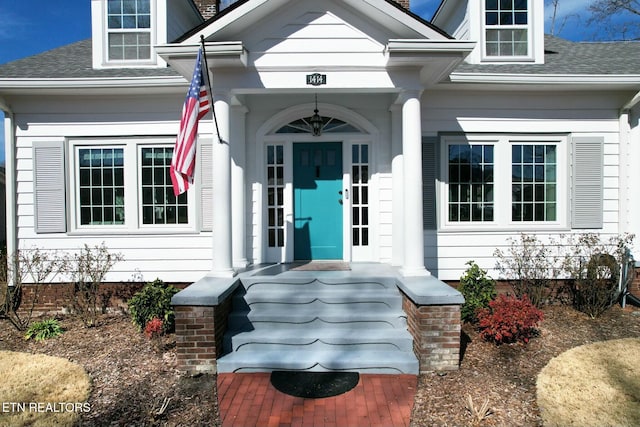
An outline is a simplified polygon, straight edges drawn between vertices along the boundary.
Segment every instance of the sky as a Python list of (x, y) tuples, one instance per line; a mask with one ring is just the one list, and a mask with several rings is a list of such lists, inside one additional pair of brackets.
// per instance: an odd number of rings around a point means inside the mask
[[(91, 33), (90, 0), (0, 0), (0, 64), (29, 56), (90, 37)], [(574, 41), (587, 41), (602, 37), (598, 29), (586, 25), (587, 18), (585, 11), (591, 0), (561, 0), (556, 20), (558, 24), (566, 22), (560, 31), (556, 28), (556, 35)], [(411, 0), (411, 10), (426, 20), (430, 20), (441, 0)], [(0, 162), (4, 163), (4, 155), (2, 149), (4, 142), (3, 120), (0, 120)], [(545, 29), (548, 33), (550, 26), (550, 7), (545, 17)]]

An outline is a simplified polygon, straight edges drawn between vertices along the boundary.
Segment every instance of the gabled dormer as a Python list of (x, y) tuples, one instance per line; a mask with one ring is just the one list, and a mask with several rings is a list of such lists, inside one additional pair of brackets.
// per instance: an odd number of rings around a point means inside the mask
[(93, 69), (118, 68), (142, 68), (165, 67), (166, 63), (156, 54), (154, 46), (172, 41), (191, 28), (201, 23), (203, 18), (192, 0), (179, 1), (175, 0), (91, 0), (93, 65)]
[(544, 0), (444, 0), (433, 17), (432, 23), (446, 31), (457, 39), (477, 41), (476, 49), (466, 58), (466, 62), (474, 64), (489, 63), (544, 63)]

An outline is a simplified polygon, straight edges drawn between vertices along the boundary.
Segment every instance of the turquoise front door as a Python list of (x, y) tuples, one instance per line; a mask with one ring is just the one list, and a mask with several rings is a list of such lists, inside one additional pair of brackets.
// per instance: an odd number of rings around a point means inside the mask
[(294, 258), (298, 260), (343, 259), (343, 245), (342, 178), (342, 145), (339, 141), (325, 143), (294, 143), (293, 148), (294, 228)]

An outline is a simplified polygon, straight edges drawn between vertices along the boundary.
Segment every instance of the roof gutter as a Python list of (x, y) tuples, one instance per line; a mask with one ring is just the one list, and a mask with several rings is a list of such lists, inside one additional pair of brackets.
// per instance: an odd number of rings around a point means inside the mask
[(124, 77), (84, 78), (11, 78), (0, 79), (0, 88), (13, 90), (18, 89), (67, 89), (71, 88), (76, 89), (131, 88), (164, 87), (184, 87), (186, 81), (182, 76), (150, 77)]
[[(7, 255), (14, 254), (17, 250), (17, 231), (16, 227), (17, 223), (16, 206), (16, 158), (15, 154), (16, 150), (15, 121), (14, 113), (4, 98), (0, 97), (0, 110), (4, 112), (5, 164), (6, 208), (6, 235)], [(9, 283), (13, 283), (14, 277), (7, 278)]]
[(451, 74), (451, 81), (454, 83), (481, 83), (504, 84), (513, 84), (524, 85), (528, 84), (537, 85), (542, 84), (565, 85), (582, 85), (605, 84), (637, 85), (640, 81), (640, 74), (628, 75), (613, 75), (591, 74), (580, 75), (562, 74), (543, 74), (545, 75), (506, 73), (461, 73), (457, 72)]

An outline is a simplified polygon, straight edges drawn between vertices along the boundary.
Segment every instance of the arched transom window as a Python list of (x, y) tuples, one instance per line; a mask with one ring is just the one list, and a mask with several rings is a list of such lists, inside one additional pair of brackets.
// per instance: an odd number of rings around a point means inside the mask
[[(330, 133), (362, 133), (362, 131), (356, 127), (344, 121), (334, 117), (321, 116), (322, 122), (321, 134)], [(306, 133), (313, 134), (313, 129), (311, 123), (311, 116), (295, 120), (283, 126), (274, 132), (277, 134), (302, 134)]]

